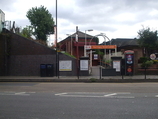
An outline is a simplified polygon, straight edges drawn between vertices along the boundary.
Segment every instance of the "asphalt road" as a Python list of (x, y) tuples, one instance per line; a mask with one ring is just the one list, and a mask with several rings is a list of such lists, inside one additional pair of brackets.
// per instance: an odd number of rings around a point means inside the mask
[(0, 119), (158, 119), (158, 83), (0, 83)]

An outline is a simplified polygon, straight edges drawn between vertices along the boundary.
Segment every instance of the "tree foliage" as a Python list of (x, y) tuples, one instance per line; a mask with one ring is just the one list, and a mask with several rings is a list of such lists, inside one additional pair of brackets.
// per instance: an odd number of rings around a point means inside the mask
[(145, 53), (146, 55), (150, 55), (153, 51), (157, 49), (158, 45), (157, 35), (157, 31), (151, 31), (150, 28), (146, 28), (146, 30), (143, 26), (143, 29), (139, 30), (138, 33), (138, 44), (145, 49)]
[(26, 38), (31, 39), (33, 38), (31, 37), (33, 34), (33, 28), (30, 26), (26, 26), (25, 29), (24, 27), (20, 33), (21, 37), (22, 36)]
[(31, 22), (31, 26), (33, 27), (33, 32), (34, 30), (33, 35), (37, 38), (35, 39), (46, 41), (47, 39), (47, 35), (55, 33), (54, 32), (54, 21), (52, 16), (49, 12), (44, 6), (40, 6), (40, 7), (37, 8), (37, 7), (30, 9), (29, 10), (27, 13), (27, 15), (26, 15), (30, 22)]
[(99, 40), (98, 37), (94, 37), (93, 40), (95, 42), (97, 43), (95, 44), (99, 44)]

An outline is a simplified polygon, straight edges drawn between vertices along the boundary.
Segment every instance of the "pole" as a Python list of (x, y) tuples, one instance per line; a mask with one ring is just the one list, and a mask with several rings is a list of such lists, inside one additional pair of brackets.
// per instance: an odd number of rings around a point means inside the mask
[(72, 34), (71, 37), (71, 56), (73, 54), (72, 51), (73, 51), (72, 46)]
[(59, 57), (58, 50), (57, 37), (57, 0), (56, 1), (56, 25), (55, 30), (56, 28), (56, 35), (55, 33), (56, 37), (55, 41), (56, 39), (56, 77), (57, 75), (59, 79)]
[[(109, 49), (109, 62), (111, 59), (111, 49)], [(111, 39), (110, 41), (110, 46), (111, 44)]]
[(100, 81), (102, 78), (102, 61), (100, 57)]
[(76, 50), (77, 58), (77, 76), (79, 80), (79, 59), (78, 46), (78, 26), (76, 26), (76, 43), (77, 49), (76, 47), (77, 52)]
[(86, 29), (85, 32), (85, 39), (84, 52), (84, 57), (86, 57), (86, 44), (87, 43), (86, 39), (87, 41), (86, 36)]
[(90, 72), (92, 72), (92, 48), (90, 51)]
[(89, 30), (85, 30), (85, 39), (84, 52), (84, 57), (88, 56), (87, 55), (87, 50), (86, 52), (87, 46), (86, 48), (87, 44), (87, 36), (86, 31), (93, 31), (93, 29), (87, 29)]
[(147, 67), (145, 65), (145, 80), (146, 78), (146, 71)]
[[(104, 36), (103, 35), (104, 39), (104, 45), (106, 45), (106, 37)], [(105, 58), (106, 60), (106, 49), (104, 49)], [(105, 65), (106, 67), (106, 64)]]

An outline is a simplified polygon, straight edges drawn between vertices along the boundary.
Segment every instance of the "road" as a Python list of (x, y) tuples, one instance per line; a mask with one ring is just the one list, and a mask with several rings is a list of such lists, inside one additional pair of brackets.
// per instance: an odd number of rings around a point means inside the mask
[(6, 83), (0, 83), (0, 119), (90, 119), (150, 119), (158, 119), (158, 83), (28, 83), (13, 83), (15, 82), (10, 83), (4, 82)]

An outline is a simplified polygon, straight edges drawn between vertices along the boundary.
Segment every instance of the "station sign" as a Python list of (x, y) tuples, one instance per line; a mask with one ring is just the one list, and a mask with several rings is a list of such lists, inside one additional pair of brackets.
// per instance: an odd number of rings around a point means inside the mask
[(114, 49), (118, 47), (115, 45), (88, 45), (87, 44), (86, 49)]

